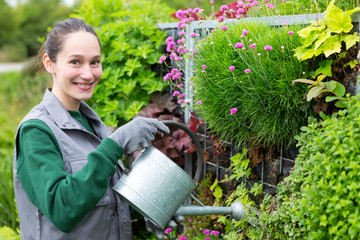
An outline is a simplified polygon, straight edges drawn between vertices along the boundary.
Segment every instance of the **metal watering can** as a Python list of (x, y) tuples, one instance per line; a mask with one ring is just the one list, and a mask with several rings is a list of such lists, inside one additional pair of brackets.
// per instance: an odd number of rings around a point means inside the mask
[[(196, 197), (191, 194), (197, 186), (201, 172), (202, 167), (203, 157), (201, 150), (201, 145), (195, 133), (185, 125), (178, 122), (165, 120), (167, 121), (162, 121), (165, 125), (179, 128), (186, 132), (190, 137), (196, 147), (198, 161), (196, 173), (194, 177), (195, 181), (180, 167), (155, 147), (151, 146), (143, 150), (137, 158), (133, 162), (128, 160), (128, 165), (129, 171), (120, 178), (113, 189), (120, 197), (126, 201), (138, 212), (152, 221), (151, 222), (163, 230), (174, 215), (189, 216), (207, 215), (218, 214), (231, 214), (232, 218), (237, 220), (241, 220), (244, 214), (244, 206), (239, 200), (229, 207), (222, 207), (204, 206)], [(188, 205), (182, 205), (189, 196), (202, 206)]]

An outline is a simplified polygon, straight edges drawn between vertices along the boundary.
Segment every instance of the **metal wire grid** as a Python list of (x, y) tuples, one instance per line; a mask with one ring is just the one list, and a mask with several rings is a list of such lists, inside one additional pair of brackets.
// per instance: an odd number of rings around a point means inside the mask
[[(279, 16), (255, 18), (244, 18), (239, 20), (235, 19), (227, 19), (225, 23), (235, 23), (241, 21), (265, 21), (271, 26), (282, 26), (286, 21), (288, 25), (295, 24), (307, 24), (311, 21), (315, 21), (324, 18), (324, 14), (308, 14), (304, 15), (299, 15)], [(213, 20), (206, 20), (204, 21), (194, 21), (187, 25), (186, 31), (186, 48), (191, 51), (195, 48), (195, 41), (205, 37), (208, 32), (217, 27), (217, 21)], [(204, 162), (203, 171), (203, 176), (210, 171), (214, 173), (218, 179), (223, 179), (225, 174), (229, 174), (228, 166), (230, 165), (230, 158), (240, 151), (240, 149), (236, 149), (230, 142), (223, 142), (226, 146), (227, 151), (225, 155), (229, 163), (224, 165), (222, 160), (218, 156), (214, 156), (212, 161)], [(296, 153), (287, 153), (287, 150), (281, 147), (278, 158), (277, 157), (278, 166), (274, 165), (276, 168), (278, 178), (287, 176), (295, 163)], [(259, 181), (264, 185), (264, 192), (272, 193), (277, 190), (276, 183), (269, 183), (265, 165), (270, 163), (266, 161), (263, 161), (253, 169), (260, 178)], [(190, 80), (193, 75), (193, 59), (187, 59), (184, 66), (185, 90), (186, 96), (192, 100), (192, 89)], [(162, 23), (157, 25), (161, 31), (167, 31), (168, 36), (172, 36), (176, 42), (180, 38), (178, 34), (181, 30), (177, 28), (177, 23)], [(190, 175), (192, 172), (192, 160), (186, 155), (185, 164), (185, 169)], [(358, 32), (359, 30), (360, 14), (353, 14), (352, 19)], [(191, 114), (190, 111), (191, 105), (185, 109), (185, 122), (189, 123)], [(206, 126), (203, 134), (198, 134), (201, 138), (206, 139), (210, 137), (206, 134)], [(198, 34), (197, 39), (191, 38), (190, 34), (194, 32)], [(203, 140), (203, 146), (205, 150), (207, 147), (207, 142)], [(358, 94), (360, 88), (356, 83), (356, 93)], [(174, 66), (176, 62), (172, 61), (170, 65)], [(360, 49), (360, 42), (358, 46)]]

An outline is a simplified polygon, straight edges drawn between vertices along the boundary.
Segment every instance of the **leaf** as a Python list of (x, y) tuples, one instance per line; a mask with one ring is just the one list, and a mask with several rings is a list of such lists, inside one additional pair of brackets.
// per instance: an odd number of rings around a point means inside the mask
[(360, 41), (360, 38), (357, 32), (355, 32), (351, 35), (349, 35), (345, 36), (344, 40), (346, 45), (346, 50), (347, 50), (353, 46), (358, 42)]
[(351, 10), (347, 10), (347, 12), (350, 16), (351, 15), (356, 12), (359, 12), (360, 11), (360, 7), (357, 7)]
[(346, 91), (345, 86), (342, 84), (338, 82), (336, 82), (337, 85), (334, 91), (333, 92), (336, 96), (341, 97), (343, 97)]
[(327, 96), (325, 99), (326, 102), (331, 102), (332, 101), (341, 99), (341, 97), (331, 96)]
[(314, 50), (318, 49), (319, 46), (327, 39), (331, 36), (331, 31), (327, 30), (325, 34), (325, 32), (322, 32), (319, 36), (317, 41), (316, 41), (314, 46)]
[(316, 70), (315, 75), (317, 75), (322, 74), (327, 76), (332, 77), (332, 66), (333, 60), (329, 59), (322, 61), (319, 62), (319, 66), (321, 66)]
[(137, 58), (133, 59), (128, 59), (125, 64), (124, 71), (126, 71), (128, 76), (130, 77), (136, 69), (142, 67), (142, 65), (138, 60)]
[(321, 91), (322, 91), (324, 87), (322, 86), (316, 86), (312, 88), (311, 88), (307, 95), (307, 101), (309, 101), (313, 98), (314, 98), (319, 95)]
[(332, 4), (330, 4), (327, 9), (324, 17), (328, 27), (333, 31), (331, 32), (339, 33), (343, 32), (347, 33), (350, 32), (353, 27), (353, 23), (352, 25), (351, 20), (350, 14), (349, 14), (345, 12), (341, 9)]
[(326, 88), (330, 91), (333, 92), (337, 85), (337, 82), (332, 80), (333, 81), (327, 82), (325, 84)]
[(317, 83), (317, 82), (312, 80), (306, 79), (297, 79), (292, 82), (294, 84), (296, 82), (307, 83), (313, 85), (315, 85), (316, 87)]
[(331, 55), (335, 53), (340, 53), (341, 51), (341, 42), (338, 35), (334, 35), (325, 40), (325, 41), (323, 44), (323, 51), (326, 58), (327, 56), (327, 58)]

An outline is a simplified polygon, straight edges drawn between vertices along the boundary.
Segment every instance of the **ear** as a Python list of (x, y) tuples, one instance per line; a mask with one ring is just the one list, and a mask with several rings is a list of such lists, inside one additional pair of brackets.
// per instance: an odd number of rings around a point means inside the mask
[(45, 53), (43, 57), (43, 63), (46, 70), (50, 73), (54, 73), (54, 68), (53, 63), (47, 53)]

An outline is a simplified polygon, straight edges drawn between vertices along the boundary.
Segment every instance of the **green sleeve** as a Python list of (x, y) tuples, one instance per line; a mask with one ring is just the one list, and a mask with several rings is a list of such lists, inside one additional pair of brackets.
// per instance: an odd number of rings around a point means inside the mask
[(71, 231), (74, 227), (97, 203), (106, 192), (109, 182), (109, 178), (115, 171), (115, 166), (123, 151), (121, 147), (111, 139), (107, 138), (99, 145), (97, 149), (88, 155), (88, 162), (83, 169), (75, 174), (69, 174), (65, 172), (59, 145), (54, 135), (46, 124), (39, 120), (29, 120), (20, 127), (17, 147), (18, 151), (17, 166), (17, 173), (20, 181), (31, 202), (40, 209), (43, 214), (60, 230), (66, 232)]

